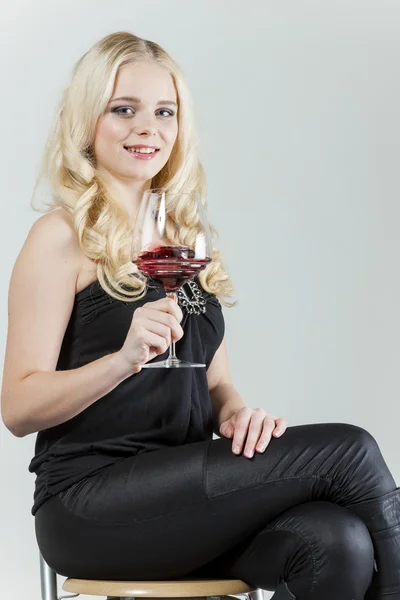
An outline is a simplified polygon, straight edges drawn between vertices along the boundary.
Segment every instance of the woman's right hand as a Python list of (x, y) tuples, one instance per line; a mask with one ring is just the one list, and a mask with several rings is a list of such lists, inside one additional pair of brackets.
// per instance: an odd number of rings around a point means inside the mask
[(127, 368), (130, 374), (139, 373), (143, 365), (158, 355), (165, 353), (172, 342), (177, 341), (183, 336), (183, 330), (180, 324), (183, 318), (182, 310), (173, 298), (168, 297), (155, 301), (146, 303), (134, 311), (130, 328), (121, 350), (117, 352), (119, 359)]

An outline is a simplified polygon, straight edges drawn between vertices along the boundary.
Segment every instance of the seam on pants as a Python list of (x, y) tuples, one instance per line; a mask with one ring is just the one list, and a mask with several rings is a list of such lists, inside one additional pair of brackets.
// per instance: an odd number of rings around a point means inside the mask
[(207, 467), (209, 450), (212, 440), (209, 440), (209, 442), (206, 446), (205, 451), (203, 455), (203, 459), (202, 480), (202, 485), (204, 493), (207, 497), (208, 476), (208, 473), (206, 467)]
[[(236, 487), (235, 489), (220, 493), (216, 493), (207, 495), (208, 499), (221, 497), (228, 494), (238, 491), (246, 489), (251, 489), (262, 486), (266, 484), (295, 480), (321, 480), (326, 481), (337, 491), (341, 501), (343, 501), (343, 506), (346, 506), (341, 490), (337, 483), (333, 481), (328, 477), (324, 475), (300, 475), (302, 476), (281, 477), (277, 477), (273, 479), (269, 479), (261, 483), (257, 483), (252, 485), (244, 485)], [(208, 479), (207, 484), (208, 486)]]

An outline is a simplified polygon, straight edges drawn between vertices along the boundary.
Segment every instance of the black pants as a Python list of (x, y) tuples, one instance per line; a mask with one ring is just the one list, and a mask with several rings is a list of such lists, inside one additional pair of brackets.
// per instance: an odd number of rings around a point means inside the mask
[(349, 424), (316, 424), (290, 427), (281, 438), (273, 439), (263, 454), (256, 453), (252, 459), (232, 454), (232, 441), (224, 438), (163, 449), (124, 459), (51, 498), (36, 513), (35, 522), (38, 545), (45, 560), (60, 575), (79, 578), (134, 580), (152, 580), (188, 577), (239, 578), (265, 590), (279, 590), (279, 597), (322, 600), (361, 600), (371, 582), (374, 561), (372, 541), (366, 525), (352, 510), (352, 504), (383, 495), (395, 489), (396, 485), (373, 437), (363, 429)]

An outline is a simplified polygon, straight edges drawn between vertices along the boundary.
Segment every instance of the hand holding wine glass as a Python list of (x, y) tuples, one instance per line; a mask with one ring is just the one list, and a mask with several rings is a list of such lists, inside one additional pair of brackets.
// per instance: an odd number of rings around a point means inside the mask
[[(132, 259), (141, 271), (162, 284), (167, 294), (176, 301), (176, 291), (187, 281), (191, 279), (212, 260), (212, 246), (210, 232), (202, 203), (197, 192), (175, 192), (159, 189), (157, 190), (147, 190), (144, 194), (136, 220), (132, 248)], [(175, 356), (175, 340), (172, 340), (169, 356), (167, 360), (141, 365), (145, 368), (160, 368), (204, 367), (204, 364), (181, 361)], [(183, 227), (177, 223), (185, 222)]]
[(170, 298), (163, 298), (156, 301), (148, 302), (135, 310), (129, 330), (124, 343), (119, 352), (119, 356), (122, 362), (127, 368), (130, 375), (139, 372), (147, 362), (159, 355), (165, 353), (171, 343), (179, 340), (183, 335), (183, 330), (180, 324), (183, 317), (181, 308)]

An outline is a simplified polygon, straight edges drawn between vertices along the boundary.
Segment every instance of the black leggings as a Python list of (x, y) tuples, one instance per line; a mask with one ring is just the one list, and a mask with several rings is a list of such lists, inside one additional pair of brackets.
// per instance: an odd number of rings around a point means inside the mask
[(348, 424), (316, 424), (289, 427), (281, 438), (272, 439), (265, 452), (250, 459), (232, 454), (232, 440), (223, 438), (171, 447), (126, 458), (49, 499), (36, 513), (35, 524), (38, 544), (45, 561), (60, 575), (83, 579), (149, 580), (208, 577), (215, 578), (238, 578), (265, 590), (277, 590), (277, 597), (304, 600), (361, 600), (370, 584), (374, 565), (372, 541), (366, 525), (352, 510), (352, 504), (381, 496), (395, 489), (396, 485), (373, 437), (364, 429)]

